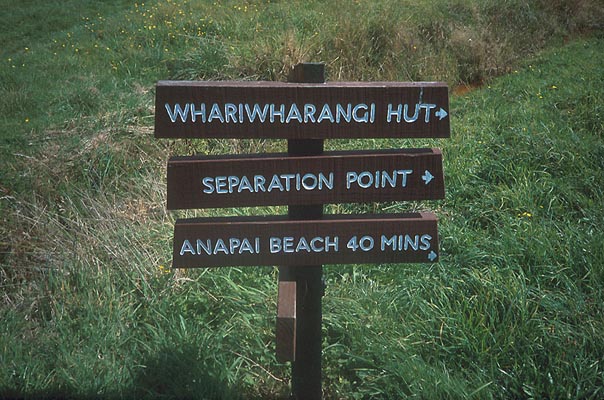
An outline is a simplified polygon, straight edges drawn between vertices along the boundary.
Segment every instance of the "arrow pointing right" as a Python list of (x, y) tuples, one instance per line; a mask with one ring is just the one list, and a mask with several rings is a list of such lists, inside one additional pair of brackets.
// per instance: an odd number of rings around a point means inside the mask
[(421, 177), (424, 181), (427, 186), (434, 178), (434, 176), (427, 170), (425, 170), (425, 172), (423, 176)]
[(447, 111), (442, 108), (439, 108), (441, 109), (434, 114), (438, 117), (439, 117), (439, 121), (440, 120), (444, 119), (448, 115)]
[(428, 255), (428, 257), (430, 261), (434, 261), (437, 257), (437, 254), (433, 251), (431, 251)]

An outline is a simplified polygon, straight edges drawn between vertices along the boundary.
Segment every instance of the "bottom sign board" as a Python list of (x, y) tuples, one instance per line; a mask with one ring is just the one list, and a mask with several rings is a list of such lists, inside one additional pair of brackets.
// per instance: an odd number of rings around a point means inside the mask
[(408, 213), (400, 214), (350, 216), (344, 215), (326, 216), (318, 220), (293, 221), (285, 217), (249, 217), (182, 219), (176, 221), (175, 226), (173, 250), (173, 268), (236, 266), (298, 266), (332, 264), (411, 263), (434, 262), (438, 260), (438, 246), (437, 217), (431, 213)]

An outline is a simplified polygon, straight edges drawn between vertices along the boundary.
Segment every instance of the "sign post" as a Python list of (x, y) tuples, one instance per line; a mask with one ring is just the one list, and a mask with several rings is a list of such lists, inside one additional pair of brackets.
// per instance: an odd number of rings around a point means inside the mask
[[(293, 337), (281, 337), (277, 334), (276, 341), (278, 348), (277, 353), (285, 360), (289, 358), (292, 363), (292, 398), (297, 399), (322, 399), (321, 375), (322, 367), (321, 363), (322, 323), (322, 298), (324, 291), (324, 287), (322, 263), (297, 268), (286, 266), (280, 267), (279, 276), (279, 282), (288, 285), (295, 280), (296, 295), (294, 304), (296, 312), (293, 328)], [(325, 80), (324, 64), (307, 63), (295, 65), (288, 80), (293, 83), (316, 83), (323, 84)], [(323, 139), (288, 139), (288, 155), (292, 157), (300, 157), (317, 156), (323, 153), (324, 144)], [(306, 205), (289, 205), (288, 214), (290, 220), (317, 220), (323, 218), (323, 203), (318, 203)], [(294, 344), (293, 357), (288, 357), (284, 357), (283, 346), (289, 347), (289, 342)], [(284, 291), (283, 296), (279, 296), (278, 302), (287, 304), (295, 298), (285, 298), (288, 294)], [(277, 326), (283, 325), (278, 314)]]
[(325, 83), (324, 64), (303, 63), (294, 68), (287, 82), (203, 82), (159, 81), (156, 88), (155, 137), (160, 138), (279, 138), (288, 140), (288, 154), (171, 157), (167, 169), (167, 209), (215, 208), (272, 205), (288, 205), (288, 216), (180, 219), (175, 222), (172, 267), (179, 268), (270, 265), (279, 267), (276, 337), (276, 356), (279, 361), (292, 363), (292, 399), (321, 399), (321, 332), (324, 286), (322, 266), (326, 264), (409, 263), (436, 263), (440, 257), (436, 215), (428, 212), (400, 214), (358, 215), (323, 215), (323, 204), (443, 199), (444, 195), (442, 155), (439, 149), (400, 149), (371, 151), (324, 152), (324, 139), (353, 138), (445, 138), (450, 136), (448, 90), (446, 84), (431, 82), (404, 83), (380, 82)]

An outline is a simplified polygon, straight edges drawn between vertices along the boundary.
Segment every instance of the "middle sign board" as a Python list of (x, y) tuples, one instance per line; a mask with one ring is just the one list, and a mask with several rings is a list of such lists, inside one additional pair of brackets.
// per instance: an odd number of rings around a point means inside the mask
[(302, 205), (332, 203), (444, 199), (444, 186), (441, 151), (437, 149), (424, 148), (365, 152), (328, 152), (321, 156), (301, 157), (289, 157), (285, 154), (273, 154), (219, 157), (174, 157), (169, 160), (167, 173), (168, 191), (167, 195), (168, 209), (180, 209), (280, 205)]

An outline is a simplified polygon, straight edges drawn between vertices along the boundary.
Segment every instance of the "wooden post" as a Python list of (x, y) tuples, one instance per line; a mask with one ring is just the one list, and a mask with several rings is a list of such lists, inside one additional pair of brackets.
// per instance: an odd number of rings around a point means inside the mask
[[(295, 313), (295, 323), (293, 335), (294, 346), (294, 356), (292, 362), (292, 399), (301, 400), (322, 399), (321, 367), (322, 339), (321, 331), (322, 319), (322, 298), (324, 291), (324, 286), (321, 265), (299, 267), (282, 267), (280, 271), (280, 279), (294, 281), (296, 286)], [(303, 63), (295, 66), (288, 80), (292, 82), (303, 83), (325, 83), (325, 69), (324, 64), (312, 63)], [(289, 139), (288, 144), (288, 155), (293, 156), (308, 156), (319, 155), (323, 153), (323, 139)], [(323, 204), (303, 206), (289, 206), (288, 212), (290, 220), (298, 220), (321, 219), (323, 215)]]

